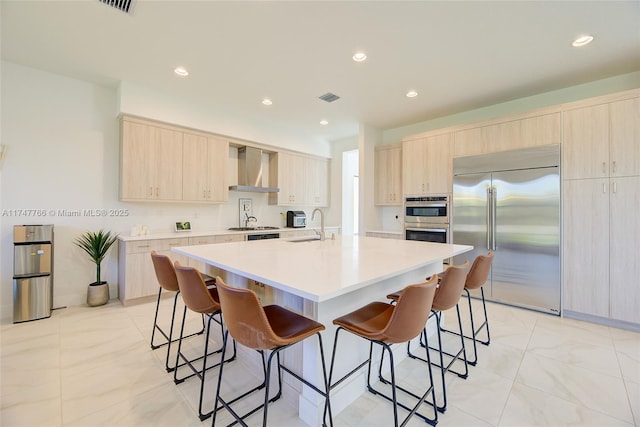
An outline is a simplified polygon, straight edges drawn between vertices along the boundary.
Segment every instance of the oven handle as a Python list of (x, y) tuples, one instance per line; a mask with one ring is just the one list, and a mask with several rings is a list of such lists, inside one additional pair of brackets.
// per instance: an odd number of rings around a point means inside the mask
[(445, 228), (405, 228), (406, 231), (418, 231), (437, 232), (446, 232), (449, 230)]
[(408, 207), (445, 207), (448, 205), (446, 204), (442, 204), (440, 203), (436, 204), (422, 203), (416, 204), (406, 203), (405, 206)]

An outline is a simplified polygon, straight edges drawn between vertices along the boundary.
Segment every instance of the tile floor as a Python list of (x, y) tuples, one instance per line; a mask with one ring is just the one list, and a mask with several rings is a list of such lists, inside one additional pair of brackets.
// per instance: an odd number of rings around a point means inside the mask
[[(18, 324), (3, 323), (1, 331), (1, 399), (0, 426), (211, 426), (210, 419), (201, 423), (197, 417), (198, 383), (194, 379), (176, 386), (164, 368), (165, 348), (151, 351), (148, 345), (155, 303), (147, 303), (125, 308), (116, 299), (101, 307), (72, 307), (55, 311), (50, 319)], [(479, 365), (470, 368), (469, 379), (463, 380), (451, 374), (446, 377), (449, 407), (440, 417), (438, 426), (606, 425), (640, 425), (640, 334), (632, 332), (489, 303), (489, 311), (492, 339), (490, 347), (479, 346)], [(334, 418), (335, 425), (350, 427), (391, 426), (392, 420), (390, 404), (366, 392), (351, 406)], [(303, 426), (293, 406), (280, 399), (270, 410), (270, 424), (276, 426)], [(425, 371), (420, 362), (406, 360), (400, 363), (399, 376), (408, 383), (417, 380)], [(216, 371), (212, 371), (207, 385), (215, 387)], [(162, 310), (169, 313), (171, 299), (164, 299)], [(259, 416), (248, 419), (250, 425), (260, 425)], [(414, 417), (408, 426), (426, 425)], [(198, 318), (191, 316), (191, 326), (197, 325)], [(243, 369), (238, 363), (234, 369)]]

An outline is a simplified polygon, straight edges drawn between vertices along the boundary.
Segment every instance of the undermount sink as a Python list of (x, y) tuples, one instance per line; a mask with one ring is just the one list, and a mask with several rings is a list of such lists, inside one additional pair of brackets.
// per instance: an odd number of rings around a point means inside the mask
[(292, 240), (287, 240), (292, 243), (308, 242), (317, 241), (321, 241), (321, 240), (319, 236), (313, 236), (315, 237), (310, 237)]
[(260, 226), (256, 227), (232, 227), (227, 229), (230, 231), (252, 231), (271, 230), (275, 230), (279, 229), (279, 227), (271, 226)]

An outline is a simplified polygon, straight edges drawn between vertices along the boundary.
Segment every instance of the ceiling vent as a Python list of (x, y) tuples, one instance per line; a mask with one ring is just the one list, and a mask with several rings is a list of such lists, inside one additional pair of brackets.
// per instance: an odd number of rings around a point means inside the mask
[(125, 13), (130, 13), (131, 10), (134, 2), (134, 0), (98, 0), (101, 2), (105, 4), (121, 11)]
[(329, 103), (337, 100), (341, 98), (340, 97), (332, 93), (329, 92), (319, 97), (319, 99), (320, 99)]

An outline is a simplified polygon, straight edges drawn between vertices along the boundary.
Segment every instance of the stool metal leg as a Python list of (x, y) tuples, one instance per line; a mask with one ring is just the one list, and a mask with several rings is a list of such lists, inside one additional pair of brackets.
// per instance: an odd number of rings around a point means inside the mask
[[(431, 368), (431, 363), (427, 364), (430, 384), (424, 395), (420, 396), (397, 384), (395, 376), (395, 364), (391, 347), (387, 343), (362, 337), (370, 342), (369, 356), (367, 360), (360, 364), (333, 384), (331, 382), (333, 374), (338, 337), (340, 330), (347, 330), (339, 326), (336, 331), (331, 361), (331, 366), (329, 376), (329, 390), (334, 388), (367, 364), (367, 390), (373, 394), (378, 395), (393, 403), (394, 419), (394, 427), (404, 427), (414, 415), (416, 415), (431, 425), (436, 425), (438, 416), (435, 407), (435, 390)], [(381, 368), (379, 368), (379, 374), (383, 383), (390, 384), (392, 389), (392, 395), (390, 397), (381, 391), (374, 388), (371, 383), (371, 366), (373, 359), (373, 343), (381, 346), (383, 356), (385, 351), (389, 353), (391, 382), (386, 380), (381, 376)], [(416, 405), (412, 408), (397, 401), (397, 389), (417, 399)], [(418, 410), (423, 403), (432, 404), (426, 399), (430, 393), (433, 400), (434, 414), (432, 419), (418, 412)], [(410, 412), (400, 424), (398, 417), (398, 406)], [(426, 359), (430, 362), (430, 356), (426, 348)], [(383, 359), (382, 355), (381, 364)]]
[[(177, 342), (180, 338), (173, 339), (173, 332), (175, 321), (175, 315), (177, 306), (177, 302), (179, 295), (179, 291), (175, 293), (171, 318), (170, 330), (168, 334), (159, 326), (157, 321), (163, 287), (159, 287), (159, 289), (154, 320), (150, 345), (152, 350), (155, 350), (166, 345), (167, 349), (165, 361), (165, 368), (167, 372), (172, 372), (175, 368), (175, 366), (170, 366), (169, 364), (171, 344)], [(205, 325), (204, 316), (202, 316), (202, 328), (201, 330), (185, 336), (182, 338), (186, 338), (203, 334), (205, 329)], [(165, 339), (165, 341), (159, 344), (154, 344), (156, 329)]]

